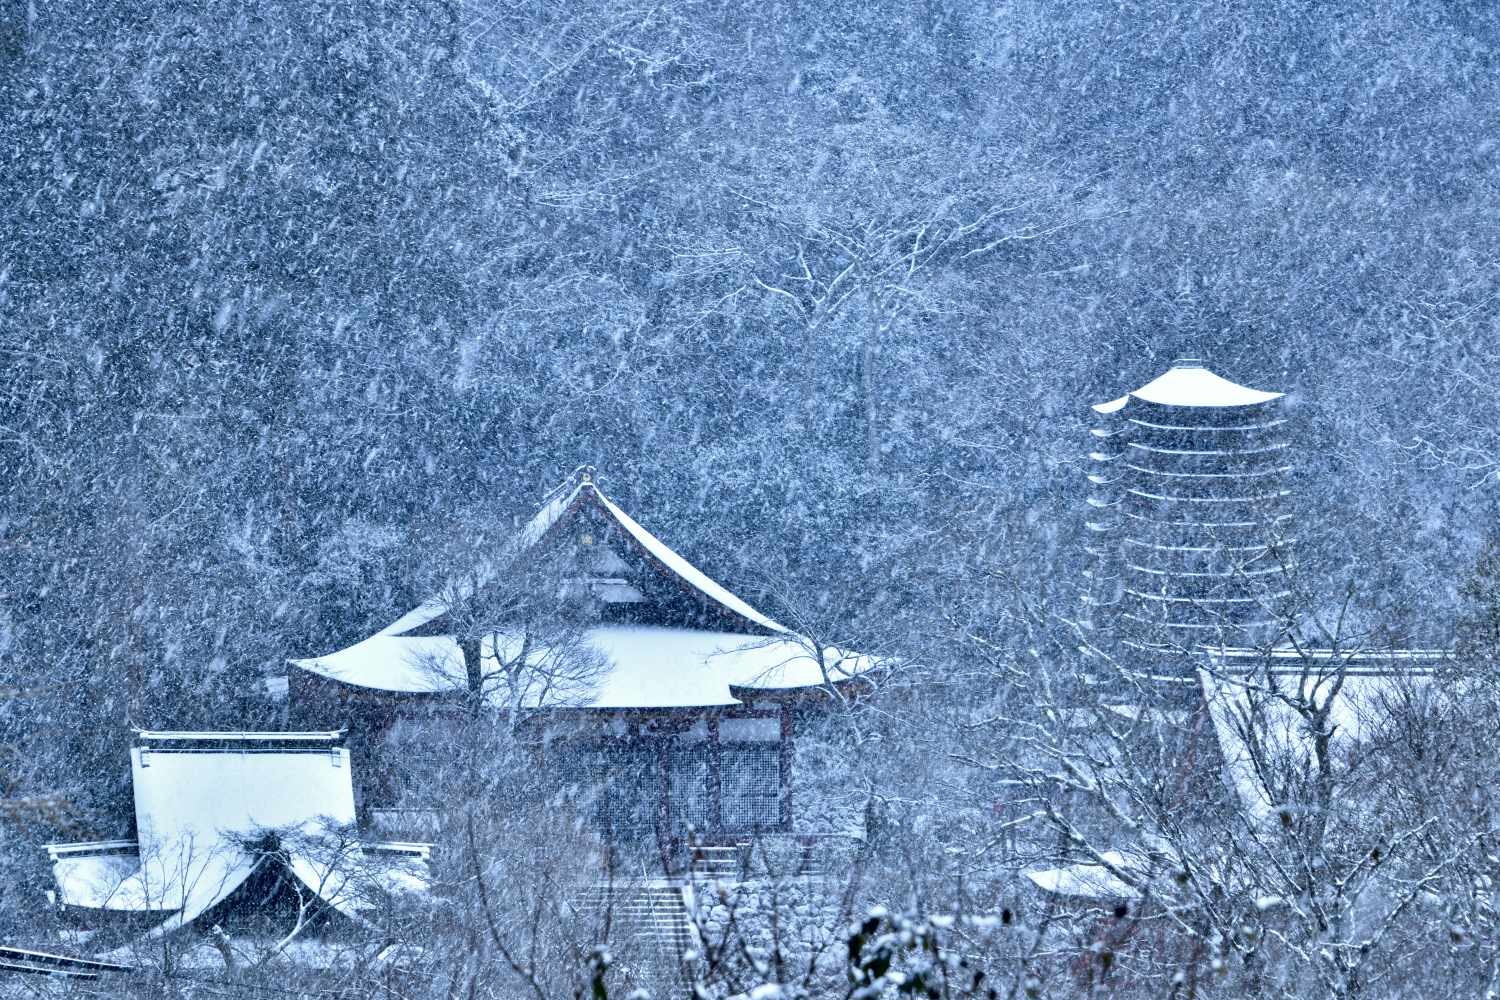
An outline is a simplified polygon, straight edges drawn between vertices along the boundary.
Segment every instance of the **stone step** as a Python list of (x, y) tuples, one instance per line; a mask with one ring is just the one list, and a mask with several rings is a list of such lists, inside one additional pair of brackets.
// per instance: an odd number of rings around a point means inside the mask
[(594, 909), (610, 908), (615, 923), (638, 940), (648, 940), (661, 947), (681, 951), (691, 943), (692, 930), (680, 885), (669, 882), (659, 883), (599, 885), (583, 890), (578, 901), (583, 907)]

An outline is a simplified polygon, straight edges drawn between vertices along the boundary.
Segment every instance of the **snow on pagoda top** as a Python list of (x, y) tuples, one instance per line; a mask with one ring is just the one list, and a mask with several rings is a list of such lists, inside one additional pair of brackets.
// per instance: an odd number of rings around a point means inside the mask
[(1147, 384), (1117, 399), (1095, 405), (1092, 409), (1102, 414), (1114, 413), (1125, 407), (1132, 398), (1163, 406), (1200, 408), (1253, 406), (1280, 398), (1285, 394), (1254, 389), (1231, 381), (1213, 372), (1196, 359), (1181, 359), (1165, 372)]
[[(538, 690), (486, 690), (486, 698), (498, 707), (632, 709), (729, 706), (741, 702), (735, 691), (780, 691), (821, 686), (867, 672), (875, 665), (870, 657), (811, 641), (771, 619), (706, 575), (613, 503), (595, 484), (587, 467), (571, 483), (556, 491), (506, 548), (504, 560), (519, 559), (583, 510), (591, 510), (615, 527), (644, 562), (716, 613), (712, 624), (696, 627), (605, 622), (582, 631), (583, 642), (604, 667), (586, 682), (540, 684)], [(459, 638), (443, 629), (441, 620), (453, 606), (474, 594), (474, 582), (452, 585), (445, 596), (431, 598), (365, 640), (324, 656), (289, 661), (293, 666), (349, 685), (388, 692), (434, 694), (463, 691), (470, 680)], [(508, 676), (517, 656), (543, 661), (568, 654), (502, 624), (482, 636), (479, 672), (487, 678)]]

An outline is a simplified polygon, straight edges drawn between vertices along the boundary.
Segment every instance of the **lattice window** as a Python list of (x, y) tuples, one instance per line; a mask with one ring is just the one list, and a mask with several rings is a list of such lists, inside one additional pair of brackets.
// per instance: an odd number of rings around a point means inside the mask
[(723, 825), (727, 831), (740, 832), (777, 827), (780, 823), (780, 754), (778, 745), (736, 746), (725, 745), (721, 750), (721, 784)]
[(571, 787), (574, 801), (592, 814), (598, 827), (619, 837), (635, 838), (653, 833), (659, 794), (659, 784), (655, 751), (647, 747), (622, 746), (573, 747), (559, 755), (558, 765), (564, 780)]
[(702, 743), (679, 745), (669, 752), (670, 799), (673, 830), (680, 834), (692, 829), (702, 833), (711, 829), (711, 804), (709, 798), (709, 754), (707, 745)]
[[(560, 776), (578, 807), (592, 816), (599, 829), (622, 838), (637, 838), (653, 835), (661, 796), (661, 779), (656, 745), (642, 744), (568, 748), (554, 759)], [(735, 834), (779, 827), (781, 793), (779, 744), (725, 744), (720, 749), (722, 830)], [(696, 741), (666, 748), (671, 831), (681, 836), (691, 829), (703, 833), (715, 833), (710, 784), (710, 746)]]

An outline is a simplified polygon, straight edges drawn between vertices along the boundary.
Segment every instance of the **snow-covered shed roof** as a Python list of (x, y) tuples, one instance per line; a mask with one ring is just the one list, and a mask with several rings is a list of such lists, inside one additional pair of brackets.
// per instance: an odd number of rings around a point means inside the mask
[[(743, 692), (778, 692), (839, 682), (866, 672), (875, 664), (870, 657), (817, 643), (784, 627), (717, 583), (614, 504), (598, 487), (587, 468), (572, 483), (556, 491), (507, 548), (506, 560), (520, 560), (577, 514), (589, 509), (607, 521), (655, 571), (714, 613), (709, 627), (635, 623), (603, 623), (581, 630), (580, 641), (566, 649), (502, 627), (485, 635), (480, 645), (481, 674), (515, 683), (518, 672), (500, 667), (518, 664), (523, 651), (532, 674), (525, 690), (491, 688), (485, 693), (497, 707), (565, 707), (616, 709), (711, 707), (739, 704)], [(349, 685), (394, 693), (435, 694), (464, 690), (469, 681), (463, 650), (456, 634), (437, 634), (449, 609), (472, 594), (475, 584), (465, 581), (428, 600), (368, 638), (328, 655), (290, 661), (293, 666)], [(586, 677), (545, 668), (569, 655), (581, 655), (598, 660), (599, 668)], [(620, 600), (630, 601), (639, 591), (625, 579), (604, 580)]]
[(1402, 710), (1419, 705), (1438, 690), (1433, 683), (1433, 665), (1452, 657), (1446, 650), (1401, 650), (1365, 653), (1315, 649), (1262, 651), (1231, 649), (1208, 652), (1211, 665), (1199, 670), (1199, 679), (1222, 758), (1224, 779), (1249, 819), (1257, 823), (1270, 822), (1281, 805), (1283, 786), (1308, 770), (1314, 763), (1314, 735), (1308, 713), (1325, 712), (1334, 763), (1344, 762), (1360, 746), (1380, 737)]
[(61, 903), (84, 908), (158, 913), (165, 919), (149, 933), (157, 937), (186, 925), (230, 896), (262, 865), (279, 864), (332, 907), (352, 917), (368, 905), (369, 870), (378, 870), (374, 882), (389, 880), (402, 887), (421, 880), (419, 871), (392, 873), (392, 863), (370, 860), (360, 844), (346, 833), (356, 819), (348, 749), (340, 745), (342, 733), (137, 732), (131, 757), (138, 840), (48, 845)]
[(1283, 393), (1255, 389), (1231, 381), (1215, 373), (1195, 359), (1180, 359), (1161, 375), (1139, 388), (1116, 399), (1095, 405), (1092, 409), (1104, 415), (1120, 411), (1133, 398), (1157, 405), (1177, 407), (1233, 407), (1252, 406), (1282, 398)]
[(94, 980), (106, 975), (134, 972), (134, 967), (123, 963), (61, 955), (51, 952), (5, 945), (0, 945), (0, 972), (40, 975), (64, 979)]
[(1061, 896), (1097, 900), (1131, 900), (1140, 898), (1141, 892), (1117, 876), (1114, 871), (1135, 872), (1142, 866), (1138, 858), (1129, 858), (1117, 851), (1106, 851), (1101, 858), (1108, 864), (1084, 862), (1054, 868), (1028, 871), (1025, 876), (1042, 891)]
[[(1385, 737), (1402, 711), (1423, 709), (1438, 699), (1452, 697), (1451, 689), (1433, 683), (1440, 665), (1453, 659), (1452, 649), (1372, 649), (1216, 647), (1199, 650), (1206, 664), (1197, 676), (1220, 752), (1223, 779), (1249, 822), (1262, 828), (1278, 822), (1281, 792), (1305, 779), (1314, 760), (1314, 734), (1298, 705), (1317, 711), (1325, 709), (1333, 766), (1347, 768), (1360, 748)], [(1103, 901), (1137, 899), (1164, 867), (1149, 856), (1171, 857), (1164, 843), (1153, 853), (1105, 851), (1097, 859), (1024, 873), (1040, 890), (1057, 895)], [(1109, 710), (1132, 717), (1139, 709), (1108, 705)], [(1118, 877), (1123, 872), (1135, 885)]]

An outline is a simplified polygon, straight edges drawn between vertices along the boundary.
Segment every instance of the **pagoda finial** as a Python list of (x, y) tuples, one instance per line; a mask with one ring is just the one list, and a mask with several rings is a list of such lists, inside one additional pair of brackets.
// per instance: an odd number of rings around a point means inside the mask
[(581, 485), (594, 485), (595, 466), (587, 464), (579, 467), (577, 471)]

